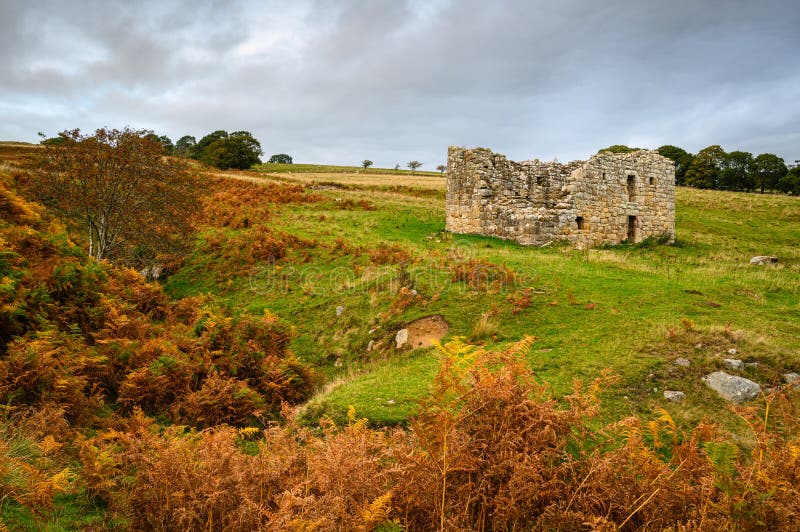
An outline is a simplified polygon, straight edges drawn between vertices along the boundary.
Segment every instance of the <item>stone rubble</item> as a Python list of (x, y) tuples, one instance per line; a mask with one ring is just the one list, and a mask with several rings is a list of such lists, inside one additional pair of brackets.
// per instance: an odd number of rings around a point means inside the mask
[(744, 361), (737, 359), (723, 359), (723, 363), (727, 369), (737, 371), (741, 371), (744, 367)]
[(800, 374), (794, 372), (790, 372), (782, 375), (783, 379), (785, 383), (791, 385), (800, 383)]
[(663, 397), (667, 400), (673, 402), (682, 402), (685, 398), (685, 393), (681, 391), (668, 390), (664, 390)]

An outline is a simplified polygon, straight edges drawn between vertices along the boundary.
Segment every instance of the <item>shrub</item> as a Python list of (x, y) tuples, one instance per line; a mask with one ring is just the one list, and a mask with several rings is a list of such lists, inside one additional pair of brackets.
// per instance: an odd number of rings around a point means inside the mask
[(374, 248), (367, 251), (370, 257), (370, 262), (377, 265), (398, 264), (404, 263), (409, 264), (414, 263), (414, 257), (409, 251), (398, 245), (381, 242)]
[(496, 341), (500, 336), (500, 330), (499, 325), (496, 320), (492, 317), (491, 313), (484, 313), (473, 325), (469, 338), (470, 342), (475, 342)]
[(515, 315), (518, 314), (530, 306), (532, 302), (533, 289), (529, 288), (528, 287), (507, 297), (507, 301), (511, 304), (512, 308), (511, 312)]
[(174, 415), (177, 420), (197, 427), (208, 427), (221, 424), (244, 425), (254, 416), (260, 413), (264, 406), (264, 402), (260, 395), (248, 387), (246, 382), (230, 377), (224, 377), (217, 374), (212, 374), (204, 380), (202, 386), (198, 391), (187, 394), (174, 406)]
[(464, 282), (472, 290), (482, 292), (505, 289), (516, 286), (519, 279), (517, 273), (504, 265), (499, 265), (480, 259), (470, 259), (466, 261), (453, 263), (450, 267), (451, 271), (451, 278), (452, 282)]
[[(756, 436), (752, 453), (739, 450), (712, 425), (702, 423), (688, 435), (680, 434), (666, 411), (648, 423), (632, 417), (603, 427), (593, 420), (600, 410), (599, 394), (616, 379), (606, 373), (586, 386), (578, 381), (563, 402), (555, 400), (546, 384), (539, 383), (522, 356), (530, 347), (532, 338), (493, 352), (455, 341), (440, 349), (441, 365), (430, 394), (407, 430), (372, 430), (350, 410), (345, 428), (324, 420), (319, 431), (298, 427), (286, 409), (285, 425), (269, 427), (247, 454), (238, 448), (253, 435), (253, 429), (215, 428), (195, 433), (179, 427), (161, 428), (137, 413), (118, 430), (103, 432), (82, 444), (80, 455), (87, 487), (136, 528), (238, 530), (304, 528), (337, 529), (475, 530), (604, 529), (693, 529), (701, 522), (715, 529), (790, 529), (800, 508), (800, 439), (798, 435), (798, 389), (772, 396), (769, 419), (752, 408), (739, 409)], [(221, 402), (230, 405), (232, 391), (243, 387), (232, 379), (213, 377), (206, 397), (214, 400), (196, 403), (201, 413)]]

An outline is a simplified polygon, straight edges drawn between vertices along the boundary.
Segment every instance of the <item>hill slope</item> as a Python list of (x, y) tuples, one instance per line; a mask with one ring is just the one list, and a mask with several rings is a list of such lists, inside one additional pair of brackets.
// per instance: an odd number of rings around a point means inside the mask
[[(693, 422), (708, 412), (734, 423), (721, 401), (700, 383), (700, 376), (721, 366), (730, 349), (749, 364), (743, 374), (767, 386), (779, 381), (782, 372), (800, 369), (800, 308), (798, 302), (800, 287), (800, 200), (791, 197), (677, 189), (677, 246), (642, 245), (580, 251), (560, 247), (528, 248), (496, 239), (443, 233), (443, 180), (426, 188), (406, 188), (392, 176), (321, 179), (283, 174), (277, 178), (282, 184), (294, 181), (310, 188), (318, 201), (287, 205), (269, 212), (269, 224), (305, 243), (297, 245), (288, 240), (286, 252), (280, 259), (256, 260), (235, 272), (207, 249), (209, 239), (219, 238), (219, 228), (210, 223), (199, 246), (182, 271), (167, 281), (166, 290), (177, 297), (208, 291), (235, 307), (258, 313), (266, 307), (293, 323), (298, 333), (291, 345), (298, 356), (326, 372), (330, 385), (310, 403), (307, 413), (314, 420), (324, 412), (342, 421), (350, 403), (377, 425), (404, 422), (427, 389), (438, 362), (429, 350), (399, 351), (393, 346), (395, 333), (416, 318), (440, 314), (450, 326), (450, 337), (465, 336), (489, 345), (517, 340), (528, 334), (539, 338), (528, 359), (536, 373), (563, 394), (575, 377), (591, 378), (610, 367), (623, 378), (614, 392), (612, 414), (652, 412), (655, 407), (668, 407), (680, 421)], [(258, 232), (245, 227), (225, 227), (231, 246), (248, 246)], [(660, 397), (665, 388), (687, 391), (688, 400), (677, 408)], [(750, 266), (749, 257), (763, 254), (777, 255), (781, 261), (775, 266)], [(670, 364), (677, 357), (688, 357), (695, 363), (687, 370)]]
[[(579, 252), (560, 247), (532, 249), (493, 239), (442, 233), (442, 190), (382, 180), (353, 183), (346, 173), (325, 182), (244, 172), (201, 172), (195, 177), (206, 208), (194, 220), (200, 229), (194, 251), (160, 287), (129, 270), (88, 259), (79, 240), (52, 213), (29, 198), (34, 150), (4, 145), (0, 153), (0, 529), (251, 529), (297, 526), (326, 529), (425, 529), (434, 521), (454, 529), (575, 528), (586, 522), (634, 528), (712, 523), (717, 528), (786, 527), (798, 512), (797, 387), (732, 412), (699, 379), (734, 355), (751, 363), (741, 372), (767, 386), (797, 367), (798, 307), (797, 202), (791, 198), (730, 195), (683, 190), (679, 193), (679, 246), (640, 245)], [(398, 350), (394, 336), (402, 327), (429, 336), (446, 325), (445, 347)], [(782, 261), (767, 267), (749, 266), (747, 257), (769, 251)], [(666, 404), (660, 393), (666, 387), (688, 392), (684, 404)], [(328, 383), (298, 414), (287, 406), (306, 400), (315, 382)], [(718, 425), (695, 422), (705, 415), (738, 433), (734, 439)], [(406, 430), (366, 426), (411, 423)], [(688, 368), (671, 364), (679, 356), (692, 360)], [(598, 394), (611, 394), (601, 411)]]

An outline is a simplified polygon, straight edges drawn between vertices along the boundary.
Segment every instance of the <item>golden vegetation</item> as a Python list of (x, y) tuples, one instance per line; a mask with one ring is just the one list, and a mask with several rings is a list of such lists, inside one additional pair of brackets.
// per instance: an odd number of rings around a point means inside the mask
[[(44, 528), (48, 517), (84, 496), (87, 508), (102, 508), (96, 527), (141, 530), (518, 530), (788, 529), (794, 526), (800, 507), (800, 421), (798, 388), (786, 388), (766, 397), (766, 409), (736, 408), (753, 437), (751, 446), (738, 446), (714, 424), (705, 421), (684, 434), (665, 410), (651, 422), (632, 417), (607, 424), (599, 421), (602, 393), (615, 379), (608, 373), (589, 383), (575, 382), (572, 392), (559, 401), (522, 358), (534, 342), (531, 337), (494, 351), (457, 340), (439, 348), (440, 367), (430, 391), (406, 429), (373, 429), (351, 409), (342, 427), (324, 418), (319, 427), (301, 426), (290, 407), (309, 397), (316, 376), (288, 350), (293, 329), (274, 314), (235, 313), (206, 296), (173, 300), (134, 271), (88, 259), (67, 237), (65, 229), (40, 206), (18, 195), (13, 171), (0, 178), (0, 507), (5, 529), (12, 511), (30, 516), (31, 528)], [(211, 179), (205, 214), (231, 233), (208, 231), (203, 245), (232, 267), (280, 257), (314, 243), (290, 238), (265, 225), (277, 203), (321, 201), (299, 187), (267, 186)], [(477, 259), (455, 261), (451, 280), (480, 293), (519, 283), (513, 270)], [(677, 330), (666, 331), (674, 356), (712, 341), (725, 348), (734, 332), (705, 333), (688, 317)], [(340, 239), (327, 247), (335, 255), (368, 254), (370, 264), (409, 264), (416, 258), (400, 245), (385, 245), (369, 251)], [(388, 313), (396, 315), (412, 305), (435, 301), (400, 287)], [(475, 323), (474, 341), (490, 341), (500, 333), (490, 311)], [(507, 297), (515, 315), (531, 306), (532, 289), (519, 289)], [(570, 292), (567, 301), (582, 305)]]

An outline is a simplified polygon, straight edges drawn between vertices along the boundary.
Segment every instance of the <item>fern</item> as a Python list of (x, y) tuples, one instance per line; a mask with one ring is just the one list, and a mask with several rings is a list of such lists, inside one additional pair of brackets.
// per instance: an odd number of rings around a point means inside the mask
[(373, 530), (376, 525), (388, 520), (391, 509), (392, 492), (386, 492), (373, 500), (367, 507), (362, 510), (361, 516), (363, 520), (363, 530)]

